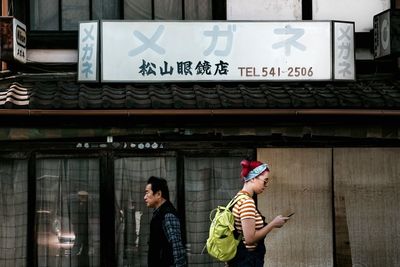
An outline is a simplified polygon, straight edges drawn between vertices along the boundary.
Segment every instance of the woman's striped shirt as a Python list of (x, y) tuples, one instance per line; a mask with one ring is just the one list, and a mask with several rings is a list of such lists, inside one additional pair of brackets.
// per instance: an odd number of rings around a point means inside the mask
[[(243, 234), (241, 220), (251, 219), (255, 220), (255, 229), (258, 230), (264, 227), (264, 222), (261, 214), (257, 211), (256, 206), (254, 201), (247, 192), (241, 191), (236, 195), (246, 195), (247, 197), (239, 200), (234, 206), (232, 210), (235, 220), (235, 227), (239, 234)], [(256, 248), (257, 244), (253, 245), (247, 245), (243, 236), (243, 241), (246, 246), (246, 248), (251, 250)]]

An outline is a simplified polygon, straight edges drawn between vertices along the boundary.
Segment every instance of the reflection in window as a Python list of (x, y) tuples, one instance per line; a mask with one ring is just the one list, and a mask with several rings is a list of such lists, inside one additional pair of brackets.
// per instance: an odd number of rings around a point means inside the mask
[(68, 266), (72, 267), (79, 266), (100, 266), (100, 236), (99, 183), (99, 161), (95, 159), (39, 159), (37, 163), (36, 186), (37, 190), (36, 201), (37, 258), (38, 266)]
[(240, 179), (240, 162), (243, 158), (235, 157), (227, 158), (185, 158), (184, 164), (185, 168), (184, 174), (185, 176), (185, 206), (186, 224), (187, 240), (188, 260), (190, 266), (224, 266), (212, 258), (206, 253), (202, 253), (208, 234), (210, 223), (210, 211), (219, 205), (226, 205), (231, 198), (241, 189), (242, 185)]
[(27, 160), (22, 160), (0, 159), (0, 160), (0, 266), (26, 266), (27, 247), (27, 168)]
[(130, 266), (147, 266), (147, 258), (149, 231), (149, 226), (153, 210), (147, 207), (143, 199), (144, 195), (144, 190), (147, 180), (151, 176), (157, 176), (165, 178), (168, 182), (171, 202), (176, 206), (176, 159), (172, 157), (133, 157), (131, 158), (123, 158), (115, 160), (114, 166), (115, 170), (115, 228), (117, 266), (121, 267)]

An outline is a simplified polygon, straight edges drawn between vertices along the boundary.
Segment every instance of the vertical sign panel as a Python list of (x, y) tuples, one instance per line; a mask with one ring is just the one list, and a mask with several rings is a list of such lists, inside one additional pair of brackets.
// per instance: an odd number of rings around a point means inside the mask
[(99, 80), (98, 73), (98, 41), (99, 33), (98, 35), (99, 28), (99, 24), (96, 20), (95, 22), (83, 22), (79, 24), (79, 47), (78, 70), (78, 81), (91, 82), (96, 82)]
[(375, 16), (374, 17), (374, 57), (377, 58), (386, 56), (390, 54), (391, 52), (391, 30), (390, 24), (391, 26), (391, 21), (390, 10), (381, 13)]
[(16, 19), (14, 17), (13, 22), (13, 31), (14, 39), (13, 37), (14, 48), (13, 50), (14, 58), (22, 63), (26, 63), (26, 45), (27, 41), (26, 30), (26, 26), (22, 23)]
[(354, 23), (344, 22), (333, 22), (334, 34), (334, 80), (355, 80), (355, 70), (354, 41)]

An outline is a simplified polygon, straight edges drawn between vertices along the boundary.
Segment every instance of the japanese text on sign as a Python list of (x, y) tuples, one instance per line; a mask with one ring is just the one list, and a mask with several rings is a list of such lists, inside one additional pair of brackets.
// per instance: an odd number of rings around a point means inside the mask
[(354, 44), (353, 40), (354, 36), (354, 24), (348, 23), (334, 22), (335, 40), (334, 39), (335, 47), (335, 68), (334, 78), (340, 80), (344, 80), (355, 79), (354, 49)]
[(86, 23), (81, 23), (80, 26), (79, 39), (80, 37), (79, 56), (79, 60), (78, 79), (82, 81), (97, 81), (97, 60), (98, 26), (98, 22), (88, 22)]
[[(251, 81), (266, 80), (332, 80), (332, 22), (327, 21), (321, 22), (207, 22), (128, 22), (102, 21), (102, 80), (112, 82), (135, 81), (139, 82), (172, 81), (209, 81), (222, 80), (226, 81), (247, 80)], [(344, 51), (347, 43), (343, 43), (341, 56), (347, 60), (346, 55), (354, 50), (354, 46), (350, 46), (348, 51)], [(345, 42), (353, 43), (351, 38)], [(340, 66), (345, 67), (343, 61)]]

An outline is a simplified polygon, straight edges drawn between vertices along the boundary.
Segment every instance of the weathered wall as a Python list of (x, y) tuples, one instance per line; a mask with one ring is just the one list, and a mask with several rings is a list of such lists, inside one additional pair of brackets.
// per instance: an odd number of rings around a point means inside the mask
[(245, 0), (247, 1), (239, 0), (227, 0), (227, 19), (238, 20), (302, 20), (302, 0)]
[(333, 242), (331, 182), (331, 149), (299, 149), (285, 148), (283, 149), (258, 149), (258, 159), (268, 162), (271, 168), (271, 181), (267, 191), (259, 196), (258, 203), (260, 210), (266, 217), (267, 221), (272, 220), (278, 214), (286, 215), (291, 212), (295, 212), (291, 219), (282, 229), (272, 231), (266, 238), (266, 266), (333, 266)]
[(259, 208), (269, 221), (279, 214), (287, 214), (292, 211), (296, 212), (291, 219), (282, 229), (273, 231), (266, 239), (267, 252), (265, 266), (334, 266), (400, 266), (400, 254), (398, 253), (400, 245), (400, 201), (400, 148), (266, 148), (257, 150), (258, 159), (268, 162), (271, 167), (271, 182), (266, 192), (258, 197)]
[[(337, 244), (338, 266), (351, 266), (345, 262), (338, 262), (344, 259), (343, 255), (350, 254), (353, 266), (400, 266), (400, 255), (399, 251), (400, 243), (400, 199), (399, 195), (400, 189), (400, 148), (336, 148), (334, 152), (334, 159), (335, 201), (337, 213), (336, 220), (336, 231), (343, 236), (337, 236)], [(348, 240), (344, 239), (346, 230), (348, 231)], [(351, 260), (347, 258), (347, 263)]]

